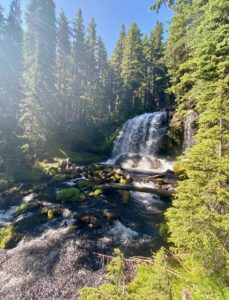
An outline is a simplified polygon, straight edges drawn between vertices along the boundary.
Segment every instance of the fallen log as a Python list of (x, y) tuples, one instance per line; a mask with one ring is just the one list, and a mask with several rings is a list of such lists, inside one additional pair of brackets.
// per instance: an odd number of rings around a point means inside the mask
[(153, 187), (143, 186), (139, 186), (135, 184), (129, 184), (111, 183), (106, 183), (108, 184), (104, 184), (96, 186), (96, 188), (104, 190), (109, 190), (113, 189), (118, 190), (125, 190), (142, 192), (147, 193), (155, 194), (161, 197), (165, 198), (169, 198), (172, 196), (173, 192), (168, 190), (158, 189)]
[[(152, 258), (145, 257), (139, 256), (135, 256), (133, 257), (128, 258), (124, 258), (122, 259), (126, 262), (135, 263), (135, 264), (140, 263), (152, 264), (153, 261)], [(105, 258), (108, 262), (110, 261), (116, 257), (116, 256), (107, 255), (94, 252), (93, 253), (93, 254), (101, 258), (103, 258), (103, 263), (105, 260)]]

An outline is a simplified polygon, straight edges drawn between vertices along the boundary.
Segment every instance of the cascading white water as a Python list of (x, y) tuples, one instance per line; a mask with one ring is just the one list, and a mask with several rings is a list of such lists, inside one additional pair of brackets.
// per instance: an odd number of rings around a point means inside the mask
[(127, 121), (124, 125), (122, 131), (119, 136), (115, 143), (113, 153), (113, 157), (126, 153), (132, 153), (144, 155), (154, 155), (157, 150), (157, 147), (159, 142), (165, 133), (166, 131), (165, 123), (166, 123), (166, 112), (157, 112), (155, 113), (147, 113), (136, 117)]
[(193, 137), (194, 137), (195, 133), (195, 129), (194, 126), (197, 120), (197, 115), (193, 110), (189, 110), (186, 117), (184, 124), (184, 137), (183, 150), (187, 150), (188, 149), (193, 145), (194, 141)]
[(155, 112), (153, 113), (146, 113), (129, 120), (125, 123), (119, 136), (115, 142), (111, 160), (108, 161), (108, 163), (120, 165), (125, 168), (153, 169), (166, 169), (171, 168), (169, 164), (165, 166), (165, 160), (160, 159), (156, 157), (160, 144), (167, 130), (167, 116), (166, 112)]

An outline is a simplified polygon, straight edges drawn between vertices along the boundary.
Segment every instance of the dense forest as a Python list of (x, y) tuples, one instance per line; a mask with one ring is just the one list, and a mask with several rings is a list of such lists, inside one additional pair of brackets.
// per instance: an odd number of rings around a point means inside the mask
[[(128, 31), (122, 26), (119, 38), (112, 57), (108, 59), (105, 46), (101, 38), (97, 35), (95, 20), (91, 20), (90, 24), (85, 29), (81, 8), (77, 13), (71, 27), (63, 11), (56, 19), (54, 1), (31, 1), (25, 14), (25, 27), (22, 23), (22, 14), (19, 0), (11, 3), (9, 15), (5, 16), (2, 8), (0, 8), (0, 22), (1, 34), (0, 38), (1, 70), (0, 90), (1, 94), (0, 110), (1, 118), (1, 147), (0, 153), (2, 170), (15, 178), (15, 170), (25, 165), (32, 166), (40, 159), (47, 157), (50, 148), (66, 145), (68, 150), (81, 152), (86, 151), (99, 154), (108, 148), (112, 133), (128, 118), (146, 111), (153, 111), (171, 107), (170, 98), (165, 91), (169, 84), (164, 58), (163, 25), (158, 23), (149, 37), (143, 37), (136, 23), (132, 24)], [(100, 149), (102, 143), (104, 148)]]
[(98, 287), (83, 288), (80, 293), (80, 300), (99, 299), (103, 300), (128, 299), (168, 300), (177, 299), (229, 299), (228, 283), (229, 213), (229, 46), (229, 2), (224, 0), (159, 0), (152, 4), (151, 10), (159, 10), (163, 4), (174, 12), (169, 28), (168, 41), (163, 39), (163, 25), (159, 21), (149, 36), (143, 36), (137, 24), (133, 23), (127, 30), (123, 25), (114, 51), (109, 59), (103, 40), (97, 33), (95, 19), (85, 28), (81, 8), (76, 14), (76, 18), (70, 22), (62, 11), (58, 17), (55, 13), (55, 4), (53, 0), (30, 0), (24, 16), (21, 11), (19, 0), (12, 0), (8, 15), (0, 8), (0, 190), (3, 191), (18, 182), (43, 176), (44, 160), (49, 162), (56, 158), (69, 158), (74, 163), (81, 161), (98, 161), (110, 154), (112, 143), (123, 123), (133, 117), (146, 112), (173, 111), (169, 130), (170, 138), (175, 140), (173, 146), (181, 143), (185, 119), (190, 112), (196, 115), (194, 127), (195, 133), (193, 145), (179, 156), (174, 166), (174, 171), (179, 178), (171, 207), (164, 212), (166, 221), (161, 228), (167, 244), (154, 254), (152, 264), (140, 263), (131, 277), (124, 255), (116, 248), (114, 257), (107, 268), (106, 282)]

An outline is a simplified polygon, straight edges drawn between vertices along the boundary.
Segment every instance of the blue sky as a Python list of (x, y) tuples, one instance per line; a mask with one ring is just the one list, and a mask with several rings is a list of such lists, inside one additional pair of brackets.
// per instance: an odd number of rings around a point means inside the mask
[[(134, 20), (138, 24), (143, 34), (148, 34), (152, 29), (158, 20), (163, 22), (166, 28), (168, 28), (168, 20), (172, 17), (172, 12), (164, 6), (158, 15), (156, 12), (149, 12), (149, 7), (155, 0), (56, 0), (57, 14), (63, 8), (70, 21), (74, 18), (79, 5), (82, 9), (85, 23), (86, 26), (92, 17), (94, 17), (97, 24), (97, 32), (103, 39), (106, 45), (109, 54), (111, 54), (119, 35), (120, 28), (122, 24), (126, 24), (127, 29)], [(0, 0), (0, 3), (7, 9), (11, 1), (9, 0)], [(24, 11), (29, 0), (21, 0)]]

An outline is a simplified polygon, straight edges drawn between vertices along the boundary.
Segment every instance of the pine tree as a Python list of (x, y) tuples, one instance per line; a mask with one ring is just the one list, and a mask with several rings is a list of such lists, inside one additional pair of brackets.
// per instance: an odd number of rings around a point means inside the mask
[(160, 110), (166, 107), (167, 104), (165, 91), (168, 85), (168, 79), (166, 73), (166, 69), (164, 59), (163, 29), (163, 24), (158, 22), (156, 26), (151, 33), (150, 37), (149, 39), (146, 35), (143, 41), (144, 54), (146, 63), (145, 64), (145, 79), (141, 87), (142, 94), (144, 106), (146, 110), (151, 111)]
[(172, 20), (171, 26), (169, 30), (169, 38), (166, 49), (166, 62), (172, 86), (170, 90), (176, 97), (176, 101), (179, 106), (178, 113), (185, 114), (186, 110), (193, 109), (195, 108), (195, 102), (190, 92), (195, 82), (195, 78), (193, 76), (194, 70), (194, 66), (187, 63), (192, 55), (193, 39), (196, 29), (198, 25), (204, 17), (204, 6), (207, 0), (194, 1), (184, 0), (177, 0), (173, 10), (177, 13)]
[(122, 109), (121, 113), (125, 115), (125, 114), (129, 114), (129, 115), (141, 112), (142, 110), (142, 106), (140, 102), (140, 98), (138, 94), (138, 90), (144, 78), (144, 60), (142, 40), (142, 36), (140, 31), (136, 23), (133, 23), (130, 28), (127, 35), (124, 50), (122, 65), (122, 76), (124, 84), (124, 88), (125, 90), (121, 105)]
[(198, 128), (194, 146), (187, 152), (182, 160), (185, 167), (188, 179), (179, 183), (176, 198), (173, 203), (174, 207), (168, 210), (167, 216), (171, 233), (171, 240), (175, 245), (176, 252), (189, 253), (187, 260), (198, 262), (208, 275), (213, 276), (219, 280), (223, 286), (227, 281), (226, 268), (228, 257), (228, 234), (229, 190), (228, 186), (229, 174), (229, 125), (228, 71), (228, 45), (227, 34), (229, 29), (228, 22), (228, 16), (226, 12), (229, 8), (228, 3), (222, 0), (210, 0), (205, 7), (205, 13), (204, 18), (197, 28), (193, 48), (193, 54), (189, 63), (195, 66), (194, 76), (196, 80), (192, 90), (192, 96), (194, 97), (199, 115)]
[(91, 121), (93, 120), (94, 109), (96, 105), (95, 100), (96, 102), (96, 93), (97, 71), (97, 63), (96, 58), (97, 46), (97, 42), (96, 25), (94, 19), (92, 19), (87, 29), (86, 44), (86, 64), (85, 68), (86, 72), (86, 82), (85, 103), (85, 107), (84, 105), (86, 116), (86, 120)]
[(5, 58), (4, 54), (5, 54), (4, 48), (5, 30), (5, 23), (4, 12), (2, 7), (0, 4), (0, 62), (1, 60), (0, 67), (0, 167), (3, 171), (3, 164), (4, 158), (3, 160), (5, 142), (3, 133), (4, 123), (4, 116), (5, 96), (5, 67), (4, 69), (5, 62)]
[(110, 112), (109, 93), (109, 89), (110, 79), (109, 75), (110, 75), (106, 49), (102, 39), (100, 36), (98, 39), (97, 61), (97, 74), (96, 95), (96, 110), (101, 119), (105, 118), (109, 113)]
[(21, 99), (21, 84), (22, 66), (23, 62), (22, 57), (22, 34), (20, 1), (14, 0), (11, 3), (8, 17), (5, 21), (3, 16), (0, 12), (1, 33), (0, 42), (1, 62), (0, 71), (0, 119), (1, 137), (2, 141), (1, 146), (3, 161), (3, 167), (7, 172), (12, 171), (12, 169), (20, 168), (20, 140), (18, 137), (19, 129), (18, 124), (19, 102)]
[(150, 41), (151, 55), (150, 64), (150, 75), (152, 79), (152, 89), (153, 87), (152, 97), (153, 105), (155, 105), (156, 109), (161, 110), (164, 106), (165, 108), (165, 91), (167, 86), (166, 85), (166, 72), (164, 63), (163, 58), (164, 54), (163, 35), (163, 27), (162, 23), (158, 22), (151, 34)]
[(4, 100), (5, 90), (5, 67), (4, 67), (6, 62), (5, 57), (6, 52), (5, 51), (4, 47), (5, 37), (5, 19), (3, 13), (4, 11), (0, 4), (0, 62), (1, 60), (0, 69), (0, 113), (2, 112), (4, 104)]
[(25, 35), (24, 50), (25, 70), (23, 75), (24, 89), (24, 98), (21, 105), (21, 114), (20, 123), (24, 131), (24, 138), (29, 142), (25, 148), (27, 151), (30, 159), (36, 157), (36, 154), (40, 152), (42, 144), (47, 138), (48, 129), (52, 128), (54, 120), (53, 115), (55, 111), (55, 103), (54, 99), (55, 93), (55, 77), (54, 77), (56, 54), (56, 39), (55, 16), (55, 6), (53, 0), (43, 1), (39, 1), (31, 0), (27, 10), (26, 19), (27, 29)]
[(74, 22), (73, 35), (73, 58), (74, 74), (72, 83), (73, 85), (72, 89), (73, 93), (73, 102), (75, 107), (74, 109), (75, 113), (75, 117), (82, 122), (85, 118), (86, 109), (85, 102), (85, 96), (86, 74), (86, 56), (85, 33), (85, 29), (83, 23), (82, 11), (79, 8), (76, 19)]
[(60, 15), (58, 24), (59, 24), (57, 32), (57, 60), (56, 69), (57, 101), (57, 124), (61, 124), (61, 126), (66, 126), (67, 122), (69, 122), (72, 118), (72, 103), (71, 99), (72, 95), (71, 88), (72, 87), (71, 82), (72, 71), (71, 68), (71, 52), (70, 31), (68, 21), (63, 11), (62, 11)]
[(121, 74), (122, 74), (122, 64), (124, 51), (124, 47), (126, 36), (125, 26), (123, 25), (122, 25), (118, 41), (117, 42), (116, 46), (112, 55), (110, 63), (111, 65), (112, 71), (112, 75), (113, 95), (113, 102), (111, 105), (111, 110), (116, 112), (119, 113), (120, 107), (120, 103), (123, 92), (123, 82)]
[(23, 64), (22, 44), (23, 40), (22, 23), (21, 15), (20, 0), (13, 0), (10, 6), (9, 16), (8, 16), (6, 24), (6, 31), (5, 50), (7, 54), (7, 62), (5, 71), (6, 79), (7, 98), (8, 104), (7, 103), (8, 114), (11, 115), (12, 122), (16, 123), (18, 117), (19, 107), (19, 102), (22, 96), (21, 85), (21, 80)]
[(175, 2), (175, 0), (158, 0), (149, 8), (152, 10), (156, 10), (158, 12), (163, 4), (164, 4), (168, 7), (174, 6), (173, 5)]

